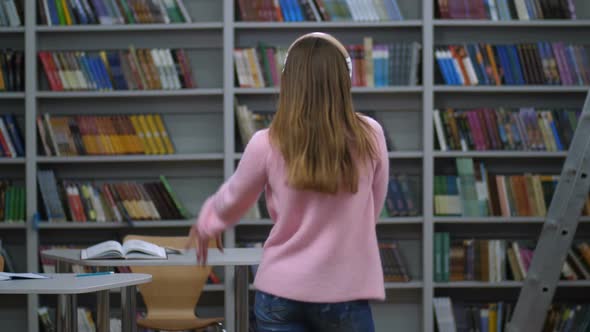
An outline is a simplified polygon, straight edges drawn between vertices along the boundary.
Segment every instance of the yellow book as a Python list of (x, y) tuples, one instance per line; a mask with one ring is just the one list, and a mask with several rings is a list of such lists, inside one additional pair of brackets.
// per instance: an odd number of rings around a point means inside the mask
[(143, 148), (143, 152), (146, 154), (152, 154), (152, 153), (146, 138), (143, 129), (139, 123), (138, 116), (132, 114), (129, 118), (137, 136), (137, 137)]
[(4, 79), (4, 75), (3, 70), (1, 65), (0, 67), (0, 90), (4, 90), (6, 89)]
[(146, 141), (149, 146), (150, 154), (158, 154), (159, 152), (158, 148), (157, 147), (152, 134), (147, 123), (145, 115), (138, 115), (137, 118), (138, 118), (138, 122), (141, 127), (143, 132), (146, 139)]
[(488, 331), (497, 331), (497, 305), (495, 304), (490, 304), (489, 309), (489, 325), (488, 323), (489, 328)]
[(166, 130), (160, 115), (158, 114), (153, 115), (153, 116), (155, 124), (158, 130), (166, 148), (166, 153), (169, 154), (174, 154), (175, 150), (173, 146), (170, 138)]
[(149, 131), (150, 131), (154, 141), (156, 147), (158, 152), (158, 154), (164, 154), (166, 153), (166, 149), (162, 140), (160, 136), (160, 133), (156, 127), (153, 120), (153, 116), (151, 114), (145, 116)]
[(537, 203), (538, 211), (538, 215), (543, 217), (547, 214), (546, 205), (544, 199), (543, 190), (541, 182), (541, 177), (538, 175), (533, 175), (533, 186), (535, 199)]
[(125, 134), (127, 138), (128, 144), (129, 149), (134, 153), (139, 154), (145, 154), (143, 142), (141, 140), (131, 119), (131, 115), (120, 116), (121, 121), (121, 125), (125, 128)]
[(71, 25), (73, 24), (69, 9), (67, 5), (66, 0), (61, 0), (62, 8), (63, 8), (63, 12), (66, 24), (67, 25)]
[(116, 151), (111, 140), (111, 137), (107, 122), (106, 117), (98, 117), (101, 139), (105, 147), (107, 155), (108, 154), (116, 154)]
[(255, 51), (253, 48), (249, 48), (245, 50), (245, 52), (248, 62), (249, 67), (253, 77), (252, 76), (256, 88), (261, 88), (265, 87), (264, 79), (263, 79), (259, 64), (257, 62), (257, 56)]
[(122, 134), (118, 128), (118, 127), (113, 116), (105, 117), (105, 124), (108, 128), (108, 132), (111, 142), (116, 153), (121, 154), (128, 154), (129, 152), (126, 147), (124, 143)]

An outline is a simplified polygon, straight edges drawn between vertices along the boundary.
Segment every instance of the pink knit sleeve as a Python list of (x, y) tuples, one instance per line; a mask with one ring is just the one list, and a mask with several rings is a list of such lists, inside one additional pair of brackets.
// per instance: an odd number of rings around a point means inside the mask
[(240, 162), (235, 172), (220, 188), (215, 194), (207, 199), (201, 209), (198, 220), (198, 230), (212, 238), (240, 220), (240, 219), (258, 199), (267, 181), (267, 171), (266, 162), (270, 147), (268, 140), (268, 133), (266, 129), (255, 133), (246, 147)]
[(379, 217), (384, 204), (388, 186), (389, 178), (389, 158), (383, 130), (379, 124), (376, 121), (372, 124), (376, 131), (376, 135), (378, 146), (378, 159), (376, 164), (373, 182), (373, 193), (375, 213), (376, 221)]

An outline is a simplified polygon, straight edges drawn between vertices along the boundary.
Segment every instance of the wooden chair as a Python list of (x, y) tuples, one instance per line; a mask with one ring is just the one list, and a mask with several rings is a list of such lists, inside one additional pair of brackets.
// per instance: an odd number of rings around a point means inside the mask
[[(224, 318), (214, 318), (202, 319), (196, 316), (195, 309), (212, 267), (199, 267), (195, 261), (195, 266), (168, 266), (164, 267), (152, 266), (130, 266), (131, 273), (143, 273), (152, 275), (152, 282), (138, 286), (139, 291), (142, 296), (147, 308), (147, 316), (137, 321), (138, 325), (144, 328), (174, 331), (185, 330), (200, 330), (216, 324), (222, 322)], [(183, 249), (189, 237), (167, 237), (149, 236), (127, 235), (124, 240), (137, 239), (147, 241), (160, 246), (178, 249)]]
[(0, 272), (3, 272), (4, 270), (4, 257), (0, 255)]

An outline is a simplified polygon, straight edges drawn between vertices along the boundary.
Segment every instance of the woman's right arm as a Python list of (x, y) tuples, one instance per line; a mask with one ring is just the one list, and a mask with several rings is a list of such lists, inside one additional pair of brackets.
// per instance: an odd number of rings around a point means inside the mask
[(378, 158), (377, 158), (372, 188), (374, 201), (375, 215), (376, 223), (379, 218), (381, 211), (383, 208), (387, 192), (389, 177), (389, 158), (383, 128), (375, 121), (374, 127), (376, 131), (377, 146)]

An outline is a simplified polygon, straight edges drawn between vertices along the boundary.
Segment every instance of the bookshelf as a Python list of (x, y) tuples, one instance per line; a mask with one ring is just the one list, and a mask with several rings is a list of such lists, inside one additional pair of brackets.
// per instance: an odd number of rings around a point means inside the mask
[[(233, 0), (184, 0), (194, 22), (179, 24), (141, 24), (131, 25), (45, 26), (37, 24), (37, 1), (25, 0), (25, 25), (17, 28), (0, 27), (0, 45), (25, 51), (25, 92), (0, 92), (0, 113), (9, 112), (22, 118), (21, 128), (25, 137), (26, 157), (12, 159), (0, 158), (0, 173), (27, 185), (27, 223), (0, 223), (0, 238), (18, 262), (17, 270), (39, 271), (39, 245), (63, 243), (65, 239), (77, 244), (88, 244), (132, 233), (185, 235), (193, 222), (182, 220), (107, 224), (48, 223), (34, 220), (38, 207), (37, 169), (53, 169), (58, 178), (84, 179), (152, 179), (162, 174), (168, 177), (174, 189), (194, 216), (206, 197), (232, 174), (241, 157), (235, 138), (234, 99), (256, 110), (274, 110), (278, 88), (239, 88), (234, 85), (233, 48), (253, 46), (260, 40), (272, 45), (287, 46), (300, 34), (319, 30), (334, 34), (346, 44), (361, 43), (364, 36), (372, 36), (377, 42), (417, 41), (422, 44), (421, 84), (417, 86), (397, 86), (377, 88), (353, 87), (353, 97), (356, 109), (377, 111), (390, 131), (397, 149), (388, 153), (393, 171), (419, 175), (421, 215), (414, 217), (395, 217), (381, 220), (377, 226), (380, 237), (400, 239), (404, 252), (411, 260), (411, 283), (386, 283), (388, 301), (373, 305), (378, 331), (386, 331), (393, 323), (405, 331), (434, 332), (433, 297), (439, 295), (466, 296), (472, 293), (483, 299), (496, 290), (516, 291), (519, 282), (484, 283), (435, 283), (433, 276), (433, 234), (441, 230), (470, 234), (490, 231), (497, 236), (517, 230), (536, 235), (543, 220), (538, 217), (436, 217), (433, 210), (433, 176), (456, 157), (469, 157), (488, 161), (500, 168), (515, 165), (522, 172), (543, 163), (543, 168), (558, 171), (566, 152), (460, 151), (439, 152), (434, 148), (433, 109), (449, 107), (581, 107), (588, 86), (441, 86), (435, 76), (436, 66), (433, 52), (435, 45), (468, 42), (512, 43), (540, 40), (584, 42), (590, 30), (590, 6), (586, 1), (576, 0), (579, 20), (488, 21), (482, 20), (447, 20), (435, 18), (434, 0), (398, 0), (406, 20), (387, 22), (237, 22)], [(121, 91), (50, 91), (37, 60), (37, 51), (127, 49), (132, 42), (136, 48), (184, 48), (190, 58), (198, 88), (179, 90)], [(161, 113), (176, 146), (176, 154), (165, 155), (46, 157), (38, 154), (36, 115), (45, 113), (66, 115), (82, 112), (90, 114), (114, 114)], [(0, 321), (7, 321), (12, 330), (38, 332), (36, 308), (51, 301), (43, 297), (11, 297), (17, 309), (0, 305)], [(205, 307), (211, 302), (215, 315), (224, 315), (229, 325), (234, 321), (233, 304), (232, 269), (224, 270), (225, 284), (206, 286)], [(225, 245), (230, 247), (247, 240), (264, 238), (271, 228), (270, 219), (242, 221), (225, 235)], [(579, 290), (590, 287), (588, 282), (561, 282), (560, 288)], [(588, 230), (590, 218), (582, 216), (580, 230)]]

